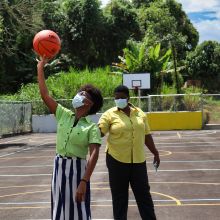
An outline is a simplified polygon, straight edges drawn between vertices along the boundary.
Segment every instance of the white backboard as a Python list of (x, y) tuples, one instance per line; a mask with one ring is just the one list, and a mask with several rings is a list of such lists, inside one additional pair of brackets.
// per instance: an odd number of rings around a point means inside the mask
[(135, 89), (135, 87), (141, 89), (150, 89), (150, 73), (136, 73), (132, 74), (123, 74), (123, 85), (127, 86), (130, 89)]

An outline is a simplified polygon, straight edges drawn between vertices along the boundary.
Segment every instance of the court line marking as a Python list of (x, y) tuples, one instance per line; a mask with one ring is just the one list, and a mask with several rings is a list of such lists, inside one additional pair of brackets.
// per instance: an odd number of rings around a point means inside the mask
[[(169, 139), (176, 140), (180, 140), (177, 136), (178, 135), (166, 137), (162, 137), (154, 136), (153, 134), (153, 138), (155, 141), (160, 140), (171, 140)], [(191, 137), (194, 138), (196, 140), (202, 136), (203, 135), (197, 135), (195, 132), (195, 134), (191, 136), (187, 135), (186, 137), (186, 135), (182, 135), (181, 138), (181, 141), (188, 140), (190, 136)], [(208, 136), (204, 135), (203, 137), (207, 139), (206, 140), (208, 139), (213, 140), (213, 139), (215, 140), (219, 137), (215, 136), (217, 137), (213, 136)]]
[(196, 151), (188, 152), (181, 152), (175, 151), (177, 152), (172, 151), (173, 154), (179, 153), (182, 154), (188, 154), (199, 153), (203, 154), (204, 153), (220, 153), (220, 151), (200, 151), (194, 152)]
[(0, 144), (5, 144), (9, 143), (23, 140), (30, 139), (30, 137), (26, 137), (24, 138), (20, 138), (11, 140), (4, 142), (0, 142)]
[[(216, 162), (220, 162), (220, 160), (161, 160), (161, 162), (160, 160), (161, 164), (166, 163), (205, 163)], [(106, 164), (105, 161), (103, 162), (98, 162), (96, 166), (102, 166)], [(148, 161), (145, 163), (149, 164), (152, 164), (152, 161)]]
[[(207, 204), (203, 203), (199, 204), (199, 203), (197, 204), (193, 203), (191, 204), (183, 204), (180, 206), (175, 205), (177, 204), (154, 204), (155, 207), (175, 207), (192, 206), (220, 206), (220, 203), (205, 203)], [(51, 209), (51, 206), (34, 206), (36, 207), (30, 206), (20, 206), (16, 207), (0, 207), (0, 209), (6, 210), (19, 209)], [(91, 207), (112, 207), (112, 205), (91, 205)], [(134, 205), (130, 204), (127, 206), (131, 207), (135, 207), (137, 206), (136, 204)]]
[(35, 168), (48, 167), (52, 167), (55, 165), (30, 165), (28, 166), (23, 165), (19, 166), (0, 166), (0, 169), (9, 168)]
[(21, 150), (6, 154), (0, 156), (0, 159), (4, 157), (16, 154), (24, 151), (33, 150), (37, 148), (38, 147), (43, 146), (51, 143), (49, 142), (45, 143), (43, 143), (36, 146), (32, 146), (27, 148), (21, 149)]
[[(159, 149), (174, 148), (194, 148), (192, 147), (198, 148), (202, 148), (206, 147), (207, 149), (207, 147), (212, 148), (216, 148), (214, 147), (218, 148), (220, 146), (218, 145), (212, 145), (205, 143), (203, 144), (205, 145), (186, 145), (178, 146), (175, 144), (174, 143), (172, 147), (171, 144), (169, 147), (167, 144), (163, 144), (163, 146), (157, 146), (158, 144), (154, 144), (158, 147), (156, 148)], [(55, 147), (54, 145), (54, 149), (38, 149), (39, 152), (55, 152)], [(104, 155), (107, 153), (100, 152), (100, 155)], [(187, 143), (182, 143), (185, 144), (189, 144)]]
[(21, 149), (21, 150), (10, 153), (6, 154), (0, 155), (0, 159), (7, 156), (13, 155), (17, 153), (18, 153), (29, 150), (31, 148), (29, 147), (27, 148)]
[[(171, 151), (163, 150), (158, 150), (160, 154), (160, 157), (168, 156), (172, 154), (172, 152)], [(148, 156), (145, 158), (150, 158), (155, 157), (153, 155), (152, 156)], [(161, 152), (165, 152), (163, 153), (161, 155)]]
[(38, 155), (40, 156), (37, 156), (33, 157), (35, 156), (25, 157), (12, 157), (4, 158), (0, 158), (0, 160), (4, 160), (19, 159), (35, 159), (44, 158), (48, 158), (53, 157), (54, 159), (55, 155), (53, 156), (44, 156)]
[[(185, 169), (179, 170), (181, 169), (171, 170), (164, 170), (158, 169), (157, 172), (181, 172), (196, 171), (220, 171), (220, 169), (204, 169), (206, 168), (202, 169), (202, 168), (200, 169)], [(105, 171), (98, 171), (94, 172), (94, 174), (106, 174), (109, 172)], [(155, 170), (149, 170), (146, 172), (155, 172)]]
[(161, 142), (157, 142), (155, 141), (156, 146), (157, 145), (176, 145), (191, 144), (207, 144), (205, 145), (210, 144), (215, 144), (219, 142), (219, 140), (215, 140), (217, 141), (212, 142), (214, 141), (211, 142), (199, 141), (182, 142), (163, 142), (159, 141)]
[(180, 140), (182, 137), (183, 136), (179, 133), (181, 132), (177, 132), (177, 135)]
[[(188, 135), (195, 134), (199, 133), (197, 134), (215, 134), (218, 132), (215, 130), (211, 130), (213, 131), (207, 130), (196, 130), (188, 131), (190, 130), (186, 130), (184, 131), (178, 131), (181, 132), (183, 134)], [(162, 131), (158, 132), (154, 131), (156, 132), (151, 132), (155, 135), (159, 135), (158, 136), (171, 134), (172, 135), (176, 134), (175, 133), (175, 131)]]
[(183, 146), (175, 146), (177, 145), (171, 146), (164, 146), (166, 145), (162, 146), (157, 146), (157, 149), (161, 149), (172, 148), (206, 148), (204, 147), (208, 148), (206, 147), (211, 148), (216, 148), (214, 147), (218, 148), (220, 146), (216, 145), (207, 145), (207, 144), (202, 146), (200, 145), (193, 145), (189, 146), (191, 145)]
[[(17, 196), (31, 194), (41, 193), (45, 192), (49, 192), (52, 190), (44, 190), (42, 191), (33, 191), (29, 192), (17, 193), (13, 194), (1, 195), (0, 198), (10, 197), (13, 196)], [(172, 196), (165, 194), (157, 192), (153, 192), (152, 190), (151, 194), (154, 194), (162, 196), (170, 199), (174, 201), (174, 203), (175, 201), (177, 205), (181, 205), (181, 202), (176, 198)], [(91, 190), (110, 190), (110, 187), (96, 188), (92, 187)], [(129, 190), (130, 191), (131, 191), (130, 187)]]
[[(34, 194), (38, 193), (51, 192), (51, 190), (45, 190), (41, 191), (33, 191), (29, 192), (17, 193), (13, 194), (1, 195), (0, 198), (3, 198), (16, 196), (25, 195)], [(180, 199), (179, 201), (177, 198), (176, 198), (172, 196), (165, 194), (157, 192), (153, 192), (152, 190), (151, 194), (154, 194), (162, 196), (170, 199), (174, 201), (174, 203), (175, 201), (177, 205), (181, 205)], [(110, 190), (110, 187), (105, 187), (107, 188), (91, 188), (91, 190)], [(130, 187), (129, 190), (130, 191), (131, 191)]]
[(15, 188), (19, 188), (32, 187), (36, 187), (34, 186), (39, 187), (49, 187), (52, 185), (50, 184), (44, 184), (42, 185), (24, 185), (10, 186), (1, 186), (0, 188), (2, 189)]
[(46, 190), (42, 191), (34, 191), (30, 192), (18, 193), (13, 194), (1, 195), (0, 198), (10, 197), (15, 196), (24, 195), (31, 194), (40, 193), (49, 192), (52, 190)]
[[(202, 169), (185, 169), (179, 170), (181, 169), (171, 170), (162, 170), (158, 169), (157, 171), (158, 173), (161, 172), (186, 172), (193, 171), (191, 172), (198, 171), (220, 171), (220, 169), (204, 169), (200, 168)], [(1, 174), (0, 177), (31, 177), (46, 176), (50, 176), (53, 174)], [(108, 171), (97, 171), (93, 172), (93, 175), (98, 174), (108, 174)], [(146, 172), (150, 173), (155, 172), (155, 170), (149, 170)]]
[[(202, 153), (200, 154), (211, 153), (220, 153), (220, 151), (200, 151), (194, 152), (196, 151), (188, 152), (183, 152), (173, 151), (159, 150), (159, 152), (165, 152), (165, 154), (161, 154), (160, 157), (164, 156), (168, 156), (172, 154), (197, 154)], [(0, 160), (4, 160), (17, 159), (25, 159), (46, 158), (55, 157), (55, 155), (51, 156), (39, 156), (41, 155), (34, 157), (13, 157), (3, 158), (8, 155), (7, 154), (5, 155), (0, 156)], [(20, 153), (17, 151), (13, 153), (10, 153), (10, 155), (17, 153)], [(20, 150), (22, 151), (32, 149), (30, 148), (26, 149)], [(45, 143), (40, 146), (42, 146), (47, 144), (49, 143)], [(149, 158), (154, 157), (152, 156), (148, 156), (150, 157), (146, 157)]]
[[(169, 160), (165, 161), (161, 160), (161, 163), (207, 163), (216, 162), (220, 162), (220, 160), (200, 160), (202, 161), (196, 160), (190, 160), (174, 161), (171, 160), (170, 162)], [(11, 165), (13, 166), (0, 166), (0, 169), (13, 168), (35, 168), (48, 167), (52, 167), (55, 165), (27, 165), (15, 166)], [(104, 162), (98, 162), (96, 166), (102, 166), (106, 163)], [(149, 161), (145, 162), (148, 164), (152, 164), (153, 163)]]
[[(27, 205), (44, 204), (51, 204), (50, 200), (49, 202), (8, 202), (0, 203), (0, 205)], [(207, 201), (220, 201), (220, 199), (181, 199), (178, 201), (183, 202), (190, 202)], [(106, 200), (102, 199), (104, 200), (92, 200), (91, 203), (97, 203), (102, 202), (100, 203), (106, 202), (110, 202), (111, 204), (112, 200)], [(166, 200), (158, 199), (154, 199), (153, 202), (170, 202), (174, 201), (172, 199)], [(132, 199), (133, 200), (129, 199), (129, 202), (136, 202), (136, 200)], [(182, 206), (182, 203), (181, 204)]]
[(154, 194), (163, 196), (169, 198), (174, 201), (175, 201), (177, 206), (178, 206), (182, 205), (181, 201), (174, 197), (169, 195), (157, 192), (151, 192), (151, 194)]
[[(158, 182), (152, 181), (148, 183), (153, 184), (185, 184), (202, 185), (214, 185), (219, 186), (220, 184), (220, 183), (200, 182)], [(0, 189), (19, 188), (32, 187), (49, 187), (52, 185), (50, 184), (42, 184), (40, 185), (36, 184), (38, 185), (21, 185), (5, 186), (1, 186)], [(105, 184), (109, 184), (109, 182), (105, 181), (107, 182), (93, 182), (93, 181), (89, 183), (92, 185), (98, 185)]]

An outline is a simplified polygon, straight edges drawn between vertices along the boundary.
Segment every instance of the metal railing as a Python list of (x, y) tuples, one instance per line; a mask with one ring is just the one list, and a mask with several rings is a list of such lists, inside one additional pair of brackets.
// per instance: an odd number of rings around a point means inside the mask
[[(190, 111), (201, 111), (203, 114), (203, 124), (220, 124), (220, 94), (203, 94), (198, 93), (194, 94), (180, 94), (158, 95), (153, 95), (137, 97), (130, 97), (130, 102), (136, 106), (140, 108), (145, 112), (167, 112)], [(0, 101), (0, 135), (5, 134), (25, 132), (31, 131), (31, 115), (34, 114), (41, 115), (50, 113), (48, 109), (41, 99), (36, 101), (26, 102), (4, 101)], [(100, 112), (100, 114), (104, 112), (115, 105), (113, 97), (104, 98), (104, 103), (103, 107)], [(68, 108), (72, 109), (72, 99), (61, 99), (57, 102)]]

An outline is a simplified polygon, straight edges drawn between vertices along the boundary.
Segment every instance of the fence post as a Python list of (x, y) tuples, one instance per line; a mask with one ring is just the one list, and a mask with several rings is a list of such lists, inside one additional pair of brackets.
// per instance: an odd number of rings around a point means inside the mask
[(203, 99), (204, 97), (202, 92), (201, 94), (201, 105), (202, 119), (202, 127), (203, 129), (205, 125), (204, 116), (204, 105), (203, 102), (204, 104)]
[(152, 108), (151, 110), (152, 106), (151, 99), (151, 95), (149, 95), (148, 98), (148, 112), (151, 112)]

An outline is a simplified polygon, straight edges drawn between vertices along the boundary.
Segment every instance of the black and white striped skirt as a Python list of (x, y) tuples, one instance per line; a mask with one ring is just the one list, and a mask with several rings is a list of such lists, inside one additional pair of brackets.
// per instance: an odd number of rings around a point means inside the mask
[(68, 158), (56, 156), (54, 160), (54, 167), (52, 179), (51, 200), (51, 210), (52, 220), (87, 220), (91, 219), (90, 204), (90, 183), (87, 184), (87, 189), (85, 199), (86, 200), (78, 204), (75, 200), (76, 191), (81, 179), (84, 175), (87, 163), (86, 160), (78, 158)]

